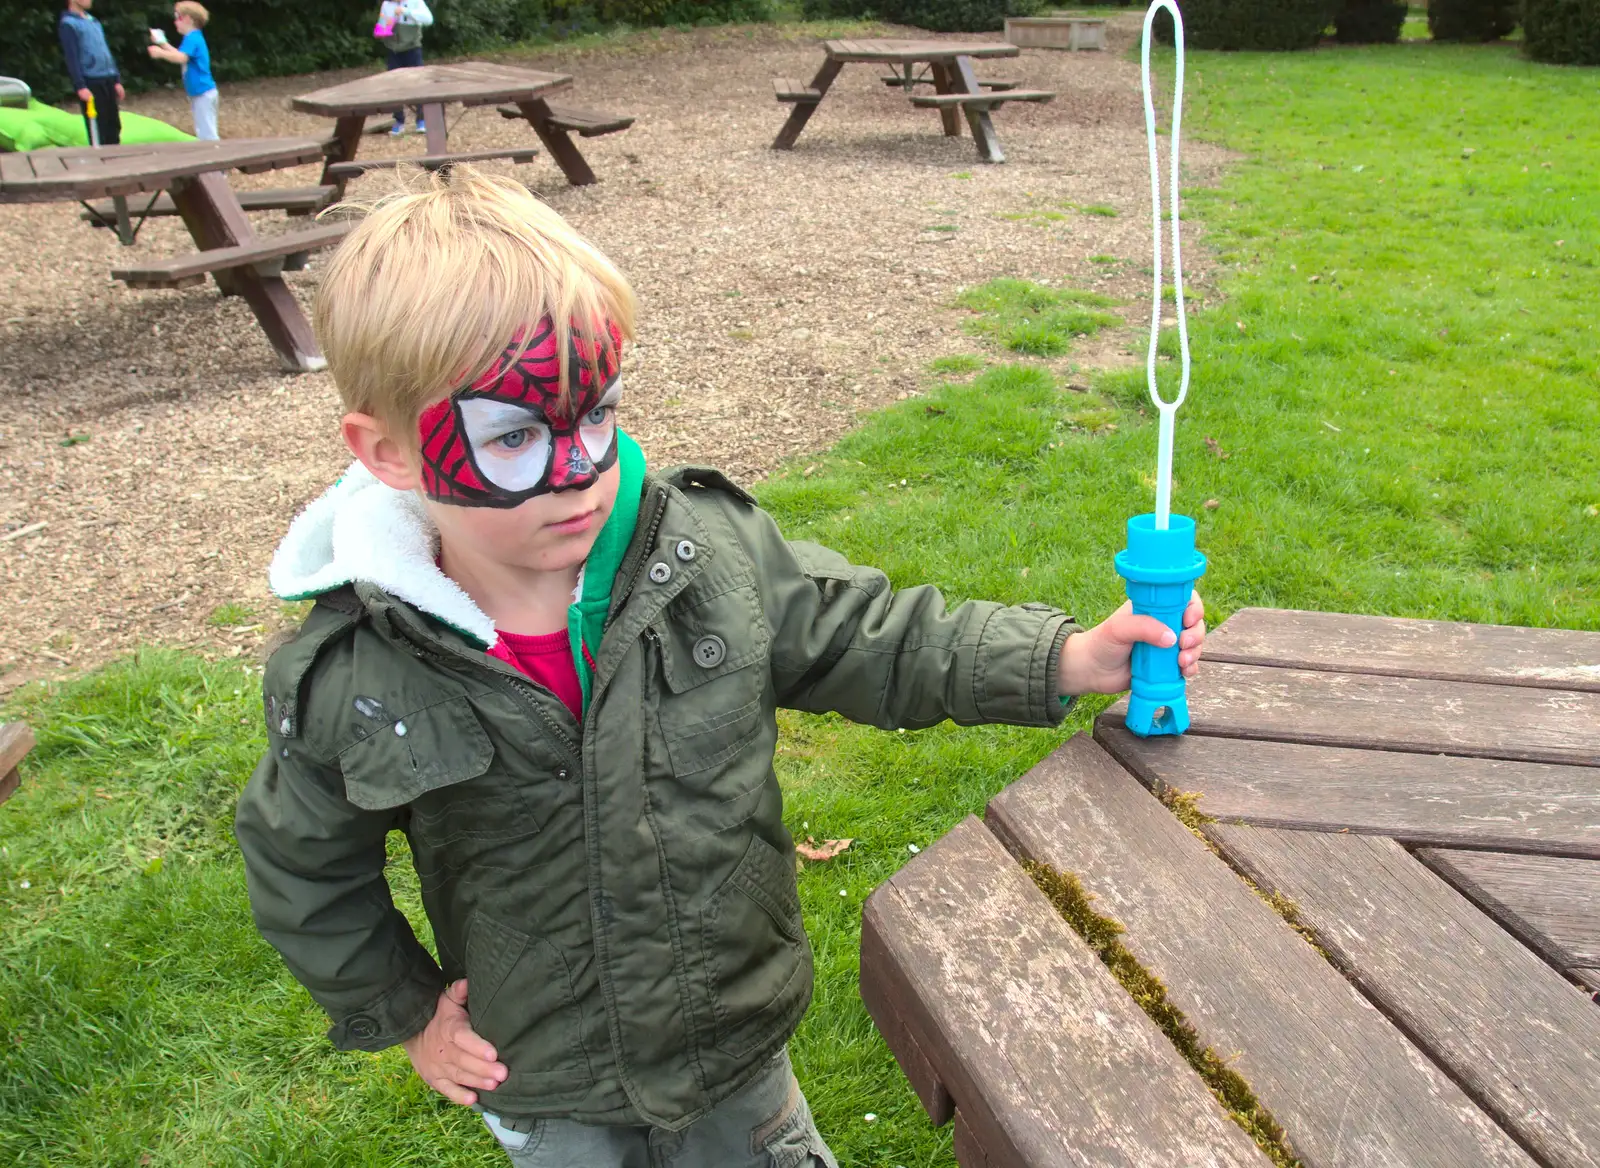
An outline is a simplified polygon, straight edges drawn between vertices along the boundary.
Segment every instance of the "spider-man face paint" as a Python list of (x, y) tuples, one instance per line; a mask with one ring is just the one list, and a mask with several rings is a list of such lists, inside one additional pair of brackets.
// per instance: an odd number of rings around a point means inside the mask
[(533, 339), (521, 356), (511, 360), (521, 342), (520, 334), (485, 373), (471, 385), (423, 411), (420, 420), (423, 492), (436, 501), (457, 505), (511, 508), (538, 494), (589, 488), (617, 459), (615, 409), (621, 390), (618, 366), (622, 338), (614, 325), (607, 324), (613, 347), (600, 355), (600, 376), (597, 380), (588, 362), (588, 345), (573, 332), (569, 352), (569, 377), (573, 380), (572, 409), (564, 412), (559, 404), (559, 368), (557, 338), (550, 316), (543, 317), (535, 327)]

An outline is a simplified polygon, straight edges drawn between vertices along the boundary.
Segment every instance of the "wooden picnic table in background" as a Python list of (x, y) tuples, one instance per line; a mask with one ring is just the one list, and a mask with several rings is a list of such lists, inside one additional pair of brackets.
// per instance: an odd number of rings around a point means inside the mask
[[(1159, 993), (1281, 1126), (1286, 1146), (1305, 1166), (1600, 1166), (1600, 634), (1246, 608), (1212, 634), (1200, 676), (1189, 686), (1189, 734), (1140, 739), (1123, 728), (1125, 700), (990, 801), (984, 822), (970, 817), (874, 892), (863, 915), (861, 995), (934, 1122), (955, 1118), (955, 1154), (962, 1165), (1264, 1165), (1268, 1160), (1231, 1124), (1184, 1059), (1022, 867), (1059, 892), (1068, 874), (1082, 890), (1076, 907), (1120, 926), (1121, 965), (1159, 981)], [(1161, 801), (1190, 814), (1187, 828)]]
[[(1011, 82), (995, 83), (977, 78), (972, 61), (1020, 56), (1020, 48), (1004, 42), (870, 39), (866, 40), (831, 40), (823, 43), (825, 60), (808, 85), (788, 78), (773, 79), (778, 101), (794, 106), (773, 144), (773, 149), (790, 149), (846, 63), (882, 63), (902, 71), (899, 77), (884, 78), (887, 82), (901, 85), (911, 96), (912, 105), (939, 109), (945, 136), (960, 136), (960, 114), (965, 114), (980, 158), (993, 164), (1005, 161), (989, 112), (1009, 101), (1049, 101), (1055, 96), (1052, 92), (1020, 90)], [(922, 81), (913, 73), (917, 66), (926, 66), (934, 95), (917, 95), (911, 92)]]
[[(596, 177), (569, 134), (575, 127), (546, 99), (571, 88), (572, 77), (479, 60), (385, 71), (295, 97), (291, 103), (296, 110), (336, 118), (333, 142), (322, 180), (343, 190), (344, 183), (366, 168), (404, 163), (436, 168), (454, 163), (498, 159), (526, 162), (538, 152), (533, 147), (452, 154), (447, 151), (446, 102), (469, 107), (510, 103), (529, 124), (573, 186), (596, 182)], [(426, 156), (361, 163), (356, 158), (367, 117), (405, 106), (419, 106), (426, 128)]]
[(323, 225), (279, 236), (258, 236), (223, 173), (235, 169), (249, 174), (323, 160), (325, 143), (307, 136), (36, 150), (24, 153), (0, 154), (0, 202), (85, 201), (108, 196), (128, 200), (130, 212), (139, 213), (141, 203), (153, 206), (164, 190), (170, 197), (200, 251), (194, 255), (147, 261), (130, 260), (112, 271), (113, 276), (137, 287), (173, 287), (198, 282), (211, 273), (224, 293), (244, 297), (287, 369), (299, 372), (326, 366), (308, 323), (281, 275), (283, 268), (302, 264), (308, 252), (336, 243), (349, 228), (346, 224)]

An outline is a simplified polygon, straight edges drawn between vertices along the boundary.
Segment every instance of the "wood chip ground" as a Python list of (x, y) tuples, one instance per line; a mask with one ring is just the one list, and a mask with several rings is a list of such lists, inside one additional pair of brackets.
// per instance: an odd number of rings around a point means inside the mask
[[(642, 309), (639, 342), (626, 354), (624, 422), (656, 466), (689, 460), (716, 462), (745, 483), (761, 479), (786, 459), (827, 447), (867, 412), (929, 387), (931, 359), (981, 350), (952, 301), (960, 287), (1007, 275), (1093, 289), (1128, 299), (1128, 326), (1080, 343), (1059, 370), (1134, 362), (1148, 311), (1149, 192), (1137, 64), (1128, 58), (1139, 18), (1114, 18), (1107, 53), (1030, 51), (982, 70), (1060, 94), (1052, 105), (1009, 105), (995, 117), (1007, 164), (979, 164), (970, 137), (943, 138), (935, 112), (916, 110), (870, 66), (848, 66), (792, 153), (768, 149), (788, 109), (771, 98), (772, 76), (810, 76), (822, 58), (818, 38), (781, 25), (641, 33), (601, 47), (507, 54), (504, 59), (575, 76), (574, 101), (639, 118), (627, 132), (580, 142), (600, 183), (572, 189), (547, 157), (505, 170), (520, 177), (608, 253), (635, 283)], [(266, 590), (266, 563), (292, 516), (338, 475), (348, 460), (337, 436), (338, 396), (327, 374), (283, 376), (245, 304), (205, 288), (132, 292), (109, 279), (122, 253), (112, 233), (80, 223), (75, 204), (0, 206), (0, 589), (0, 688), (89, 668), (143, 643), (190, 646), (215, 655), (251, 655), (286, 615)], [(230, 137), (331, 132), (331, 122), (288, 110), (288, 97), (362, 74), (364, 69), (223, 87), (220, 128)], [(476, 151), (534, 142), (530, 129), (487, 108), (451, 111), (450, 148)], [(181, 223), (168, 217), (144, 225), (138, 250), (158, 257), (192, 249)], [(186, 127), (190, 116), (180, 91), (138, 96), (128, 106)], [(1222, 150), (1185, 143), (1189, 182), (1212, 181), (1227, 160)], [(317, 171), (311, 167), (233, 178), (242, 187), (314, 184)], [(362, 154), (423, 153), (421, 137), (365, 139)], [(1185, 243), (1191, 281), (1206, 294), (1208, 261), (1190, 233)], [(1114, 207), (1116, 218), (1067, 210), (1064, 218), (1013, 217), (1066, 204)], [(308, 309), (322, 264), (287, 278)], [(211, 617), (225, 603), (252, 614), (221, 628)], [(281, 213), (253, 216), (262, 232), (292, 229)]]

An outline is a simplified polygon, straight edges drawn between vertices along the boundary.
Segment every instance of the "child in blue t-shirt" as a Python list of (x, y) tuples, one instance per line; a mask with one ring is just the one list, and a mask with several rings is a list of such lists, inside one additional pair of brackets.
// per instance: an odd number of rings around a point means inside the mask
[(174, 22), (182, 41), (176, 48), (165, 42), (164, 33), (158, 38), (158, 30), (151, 30), (153, 43), (147, 48), (151, 57), (182, 65), (184, 86), (190, 100), (196, 137), (203, 140), (217, 140), (218, 92), (211, 71), (209, 49), (202, 30), (210, 19), (207, 9), (194, 0), (180, 0), (174, 6)]

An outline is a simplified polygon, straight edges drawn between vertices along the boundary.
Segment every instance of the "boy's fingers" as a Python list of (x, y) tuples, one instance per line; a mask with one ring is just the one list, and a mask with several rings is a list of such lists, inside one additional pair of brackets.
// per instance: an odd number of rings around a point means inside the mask
[(444, 991), (451, 1001), (460, 1006), (465, 1006), (468, 999), (468, 981), (463, 978), (449, 984)]
[(431, 1084), (436, 1091), (453, 1102), (463, 1106), (470, 1106), (476, 1102), (476, 1093), (456, 1082), (443, 1076), (439, 1076)]
[(1177, 637), (1165, 624), (1153, 617), (1129, 613), (1125, 615), (1120, 612), (1116, 615), (1118, 639), (1130, 644), (1134, 642), (1142, 642), (1165, 648), (1176, 643)]
[(494, 1063), (498, 1057), (494, 1046), (479, 1036), (467, 1026), (462, 1026), (452, 1034), (451, 1041), (465, 1056), (487, 1063)]

